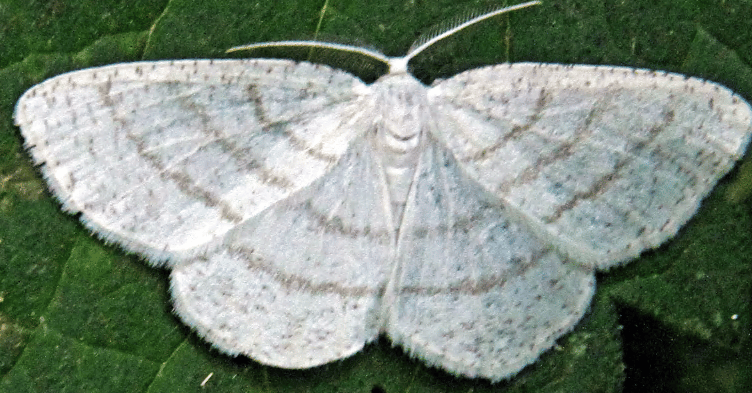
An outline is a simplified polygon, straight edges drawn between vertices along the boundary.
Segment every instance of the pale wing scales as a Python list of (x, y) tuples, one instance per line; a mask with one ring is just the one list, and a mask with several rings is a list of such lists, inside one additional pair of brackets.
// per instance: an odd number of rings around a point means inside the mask
[(217, 250), (175, 267), (171, 276), (173, 296), (178, 314), (219, 349), (230, 354), (244, 354), (265, 364), (288, 368), (308, 368), (349, 356), (377, 337), (380, 329), (381, 298), (393, 258), (394, 240), (383, 198), (385, 194), (380, 166), (370, 145), (361, 138), (330, 172), (320, 179), (230, 231)]
[(392, 339), (431, 364), (438, 365), (454, 373), (472, 377), (481, 377), (496, 381), (510, 376), (537, 359), (540, 353), (550, 348), (558, 337), (572, 329), (586, 311), (593, 293), (595, 281), (592, 269), (565, 260), (558, 252), (528, 229), (522, 221), (461, 170), (451, 153), (431, 142), (423, 154), (401, 229), (398, 262), (400, 270), (394, 282), (395, 296), (386, 330)]
[[(16, 107), (15, 117), (34, 159), (39, 164), (52, 189), (67, 211), (82, 213), (84, 222), (102, 237), (158, 261), (188, 255), (250, 217), (322, 176), (344, 153), (351, 140), (364, 129), (359, 123), (368, 112), (358, 98), (366, 87), (354, 76), (327, 67), (281, 60), (188, 60), (122, 64), (73, 72), (50, 79), (26, 92)], [(342, 118), (341, 113), (355, 113), (354, 117)]]
[(436, 134), (455, 154), (463, 168), (489, 191), (503, 199), (506, 205), (528, 219), (536, 231), (574, 260), (604, 268), (629, 260), (645, 249), (655, 247), (673, 235), (693, 215), (702, 199), (745, 151), (751, 131), (752, 108), (723, 86), (681, 75), (624, 68), (535, 64), (512, 64), (472, 70), (435, 84), (429, 94), (441, 127)]

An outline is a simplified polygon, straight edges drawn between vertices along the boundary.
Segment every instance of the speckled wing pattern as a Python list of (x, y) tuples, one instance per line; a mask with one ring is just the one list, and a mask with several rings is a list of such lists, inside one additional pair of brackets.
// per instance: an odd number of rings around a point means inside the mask
[(400, 232), (396, 265), (397, 271), (390, 283), (395, 288), (393, 301), (388, 289), (385, 302), (390, 308), (385, 330), (393, 341), (402, 345), (411, 353), (457, 374), (494, 380), (505, 378), (531, 363), (559, 337), (570, 330), (580, 320), (587, 309), (595, 287), (593, 269), (567, 259), (550, 244), (536, 235), (528, 225), (465, 173), (448, 149), (431, 140), (422, 156)]
[(275, 60), (184, 60), (119, 64), (63, 74), (31, 88), (19, 101), (14, 115), (33, 158), (66, 211), (80, 213), (85, 224), (105, 240), (122, 245), (127, 250), (144, 254), (151, 262), (175, 261), (180, 254), (190, 255), (250, 217), (320, 177), (340, 159), (356, 131), (364, 129), (355, 118), (342, 118), (341, 112), (358, 113), (355, 90), (365, 85), (352, 75), (323, 66)]
[(222, 351), (234, 354), (242, 353), (267, 364), (288, 368), (308, 368), (346, 357), (358, 351), (367, 343), (377, 338), (381, 330), (379, 312), (383, 306), (381, 299), (394, 255), (394, 236), (384, 208), (383, 183), (379, 181), (381, 168), (371, 145), (362, 138), (357, 138), (345, 156), (322, 178), (227, 233), (218, 252), (187, 261), (172, 271), (172, 290), (179, 315)]
[(630, 260), (646, 249), (655, 247), (672, 236), (695, 212), (703, 198), (745, 152), (751, 131), (752, 115), (749, 104), (726, 88), (710, 82), (677, 74), (620, 67), (521, 63), (494, 66), (468, 71), (434, 85), (429, 92), (440, 126), (437, 137), (448, 146), (467, 173), (525, 219), (542, 238), (579, 263), (605, 268)]

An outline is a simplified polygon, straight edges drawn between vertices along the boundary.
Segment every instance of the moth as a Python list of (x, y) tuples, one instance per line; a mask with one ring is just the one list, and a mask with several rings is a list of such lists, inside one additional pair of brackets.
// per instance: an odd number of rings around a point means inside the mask
[(14, 115), (29, 152), (65, 211), (80, 214), (84, 224), (101, 238), (143, 256), (151, 265), (171, 268), (171, 290), (177, 315), (213, 346), (230, 355), (245, 355), (264, 364), (286, 368), (310, 368), (350, 356), (383, 333), (409, 353), (454, 374), (497, 381), (510, 377), (539, 357), (583, 318), (595, 289), (594, 272), (627, 262), (670, 238), (694, 214), (702, 199), (745, 152), (752, 130), (752, 109), (743, 99), (718, 84), (677, 74), (619, 67), (522, 63), (481, 67), (425, 86), (408, 73), (408, 61), (434, 43), (481, 20), (538, 2), (531, 2), (482, 15), (416, 43), (404, 57), (390, 58), (371, 50), (344, 45), (296, 41), (255, 44), (243, 48), (305, 45), (365, 54), (388, 64), (389, 72), (370, 85), (352, 75), (323, 65), (275, 59), (154, 61), (112, 65), (66, 73), (31, 88), (18, 101)]

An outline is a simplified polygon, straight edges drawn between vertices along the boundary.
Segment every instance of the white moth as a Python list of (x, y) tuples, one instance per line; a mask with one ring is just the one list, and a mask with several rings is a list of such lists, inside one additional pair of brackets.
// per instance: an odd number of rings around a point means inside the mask
[(628, 261), (669, 239), (693, 215), (702, 199), (744, 153), (750, 136), (752, 111), (748, 103), (720, 85), (681, 75), (628, 68), (524, 63), (482, 67), (424, 86), (406, 71), (408, 61), (431, 44), (471, 24), (527, 3), (483, 15), (419, 43), (403, 58), (390, 58), (362, 48), (309, 42), (280, 42), (249, 46), (311, 45), (367, 54), (388, 64), (390, 72), (369, 86), (350, 74), (324, 66), (284, 60), (183, 60), (119, 64), (62, 74), (29, 89), (17, 103), (15, 117), (32, 157), (67, 212), (80, 213), (84, 224), (104, 240), (143, 255), (151, 264), (169, 266), (176, 312), (204, 338), (224, 353), (246, 355), (262, 363), (285, 368), (309, 368), (350, 356), (383, 333), (414, 355), (455, 374), (497, 381), (517, 373), (576, 325), (586, 311), (594, 290), (594, 272)]

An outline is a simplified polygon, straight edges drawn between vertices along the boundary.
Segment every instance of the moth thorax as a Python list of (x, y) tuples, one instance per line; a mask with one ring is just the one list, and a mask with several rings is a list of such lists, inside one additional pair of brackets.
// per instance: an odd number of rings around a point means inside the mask
[(376, 123), (376, 137), (386, 165), (401, 167), (414, 165), (420, 150), (423, 129), (429, 124), (430, 116), (425, 86), (408, 74), (399, 74), (397, 75), (388, 75), (381, 79), (387, 83), (377, 84), (378, 90), (375, 95), (377, 109), (379, 113)]
[(430, 113), (425, 88), (418, 81), (408, 74), (388, 75), (382, 79), (385, 83), (377, 84), (376, 107), (379, 112), (375, 125), (375, 142), (379, 150), (388, 187), (392, 218), (395, 228), (399, 228), (400, 224), (419, 158), (424, 146), (424, 131), (430, 123)]

